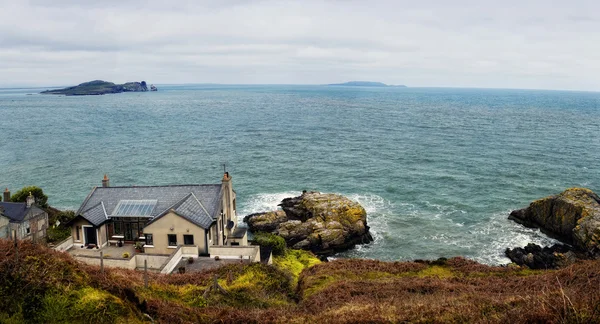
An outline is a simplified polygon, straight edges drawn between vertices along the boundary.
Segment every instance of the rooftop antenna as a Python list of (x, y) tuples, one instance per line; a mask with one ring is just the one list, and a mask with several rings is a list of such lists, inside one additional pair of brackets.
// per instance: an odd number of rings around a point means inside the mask
[(226, 170), (226, 162), (222, 162), (223, 170), (224, 168), (224, 173), (228, 172)]

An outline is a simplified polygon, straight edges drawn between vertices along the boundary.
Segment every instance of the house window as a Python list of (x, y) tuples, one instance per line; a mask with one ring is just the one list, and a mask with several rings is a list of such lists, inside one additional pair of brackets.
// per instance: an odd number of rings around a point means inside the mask
[(208, 240), (211, 241), (212, 239), (211, 238), (212, 228), (207, 231), (208, 235)]
[(194, 245), (194, 239), (193, 235), (183, 235), (184, 241), (184, 245)]
[(79, 241), (80, 241), (80, 236), (81, 226), (76, 226), (76, 240)]
[(145, 236), (146, 241), (145, 244), (151, 246), (153, 245), (153, 238), (152, 234), (150, 234), (146, 233)]
[(241, 244), (238, 242), (231, 242), (231, 246), (238, 246)]
[(29, 234), (31, 233), (31, 231), (30, 227), (27, 227), (26, 229), (26, 233)]
[(168, 245), (171, 246), (177, 246), (177, 238), (176, 234), (168, 234)]

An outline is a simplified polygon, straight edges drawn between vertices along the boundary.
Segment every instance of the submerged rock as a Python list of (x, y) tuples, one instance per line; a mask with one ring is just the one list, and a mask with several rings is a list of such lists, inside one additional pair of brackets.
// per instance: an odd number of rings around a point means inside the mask
[(573, 245), (575, 249), (585, 252), (589, 257), (600, 258), (600, 197), (589, 189), (583, 188), (570, 188), (560, 194), (533, 201), (528, 208), (513, 211), (508, 218), (526, 226), (539, 228), (546, 233), (565, 243)]
[(360, 204), (340, 195), (334, 194), (325, 194), (317, 192), (304, 192), (301, 196), (283, 199), (280, 205), (282, 210), (253, 214), (245, 217), (244, 222), (248, 223), (250, 230), (254, 232), (260, 231), (273, 233), (279, 235), (285, 239), (288, 246), (297, 249), (310, 250), (319, 255), (330, 255), (334, 253), (352, 248), (357, 244), (367, 243), (373, 241), (367, 225), (366, 212)]

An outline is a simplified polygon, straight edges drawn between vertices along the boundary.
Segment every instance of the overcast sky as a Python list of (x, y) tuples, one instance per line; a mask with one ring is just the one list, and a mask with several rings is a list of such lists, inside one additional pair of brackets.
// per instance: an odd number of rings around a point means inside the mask
[(25, 1), (0, 0), (0, 86), (34, 86), (71, 85), (94, 79), (122, 82), (145, 80), (150, 83), (313, 84), (365, 80), (413, 86), (481, 87), (590, 90), (600, 92), (600, 1), (573, 0), (569, 1), (534, 0), (506, 1), (392, 1), (242, 1), (129, 1), (117, 0), (89, 1), (71, 0)]

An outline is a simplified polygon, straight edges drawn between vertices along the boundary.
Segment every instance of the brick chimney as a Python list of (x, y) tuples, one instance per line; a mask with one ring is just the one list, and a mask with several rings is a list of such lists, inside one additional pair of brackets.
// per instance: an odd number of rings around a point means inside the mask
[(102, 187), (107, 188), (105, 187), (109, 187), (109, 179), (107, 175), (105, 174), (103, 179), (102, 182)]
[(6, 188), (3, 194), (3, 201), (5, 202), (9, 202), (11, 201), (11, 197), (10, 192), (8, 189), (9, 188)]
[(32, 194), (31, 191), (29, 195), (26, 199), (27, 208), (30, 208), (35, 202), (35, 198)]

